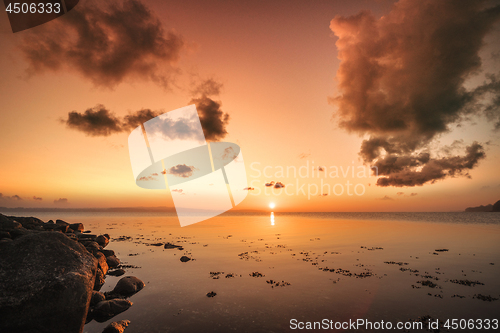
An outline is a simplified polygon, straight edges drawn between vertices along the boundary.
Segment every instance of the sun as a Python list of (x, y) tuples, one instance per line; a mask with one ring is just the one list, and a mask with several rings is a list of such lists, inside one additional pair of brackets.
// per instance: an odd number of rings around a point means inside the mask
[(275, 208), (275, 203), (270, 203), (269, 206), (272, 210), (273, 209)]

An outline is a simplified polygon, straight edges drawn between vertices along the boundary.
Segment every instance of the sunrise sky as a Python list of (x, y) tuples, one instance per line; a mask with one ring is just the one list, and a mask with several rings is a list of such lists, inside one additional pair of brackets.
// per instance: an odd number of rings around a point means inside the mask
[[(244, 156), (249, 187), (254, 188), (237, 209), (267, 210), (272, 201), (276, 211), (455, 211), (500, 200), (500, 59), (500, 2), (496, 1), (261, 1), (124, 1), (113, 5), (81, 0), (75, 9), (52, 22), (13, 34), (6, 13), (0, 14), (0, 194), (0, 207), (153, 207), (173, 205), (169, 190), (146, 190), (136, 185), (132, 172), (127, 143), (129, 133), (141, 119), (196, 103), (204, 131), (214, 140), (238, 143)], [(99, 115), (101, 123), (92, 125), (84, 113)], [(304, 171), (309, 166), (308, 176), (286, 175), (287, 170)], [(264, 186), (271, 181), (284, 183), (285, 189)], [(377, 166), (379, 177), (369, 174), (369, 165)], [(330, 192), (318, 189), (322, 182), (330, 185)]]

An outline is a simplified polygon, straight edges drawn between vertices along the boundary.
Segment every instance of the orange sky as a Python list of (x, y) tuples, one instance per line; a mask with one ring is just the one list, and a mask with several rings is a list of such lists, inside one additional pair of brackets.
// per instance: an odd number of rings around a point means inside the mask
[[(237, 143), (243, 151), (249, 185), (255, 188), (238, 207), (242, 209), (266, 209), (270, 202), (276, 202), (276, 211), (439, 211), (462, 210), (466, 207), (492, 203), (500, 199), (499, 134), (484, 116), (472, 116), (459, 127), (450, 123), (450, 131), (435, 137), (431, 147), (436, 150), (457, 140), (485, 143), (486, 158), (468, 173), (472, 177), (448, 177), (433, 184), (411, 187), (378, 187), (376, 176), (352, 177), (352, 168), (363, 171), (363, 162), (358, 155), (364, 136), (341, 129), (333, 118), (334, 108), (327, 99), (340, 93), (334, 77), (340, 65), (335, 35), (329, 27), (333, 17), (354, 15), (363, 10), (369, 10), (378, 18), (389, 13), (393, 3), (389, 1), (282, 1), (233, 2), (215, 1), (209, 5), (202, 1), (142, 1), (160, 21), (165, 29), (173, 29), (184, 38), (185, 44), (175, 65), (179, 70), (170, 91), (149, 80), (129, 76), (113, 87), (97, 86), (80, 72), (72, 70), (46, 71), (27, 77), (26, 70), (29, 65), (19, 46), (32, 30), (12, 34), (6, 14), (0, 15), (0, 139), (1, 145), (0, 176), (0, 207), (98, 207), (173, 206), (169, 190), (145, 190), (136, 185), (132, 174), (127, 145), (128, 133), (123, 132), (104, 137), (93, 137), (68, 128), (60, 121), (71, 111), (81, 112), (100, 103), (119, 116), (144, 108), (168, 111), (185, 106), (191, 100), (190, 87), (200, 79), (213, 78), (224, 85), (218, 99), (231, 118), (224, 141)], [(483, 58), (482, 72), (499, 72), (499, 62), (491, 54), (499, 54), (500, 48), (490, 41), (495, 37), (490, 32), (480, 53)], [(321, 164), (329, 173), (338, 168), (339, 178), (311, 177), (286, 177), (286, 168), (297, 169), (310, 165), (309, 172)], [(322, 181), (339, 190), (348, 181), (365, 193), (348, 195), (346, 186), (342, 195), (319, 196), (316, 187)], [(277, 191), (266, 196), (264, 182), (282, 181), (292, 195)], [(472, 85), (483, 79), (471, 76), (466, 83)], [(296, 193), (296, 183), (304, 186), (305, 194)], [(266, 166), (271, 178), (260, 175)], [(53, 202), (66, 197), (67, 203)], [(278, 174), (282, 166), (285, 175)], [(497, 21), (495, 34), (500, 30)], [(344, 178), (341, 168), (348, 173)]]

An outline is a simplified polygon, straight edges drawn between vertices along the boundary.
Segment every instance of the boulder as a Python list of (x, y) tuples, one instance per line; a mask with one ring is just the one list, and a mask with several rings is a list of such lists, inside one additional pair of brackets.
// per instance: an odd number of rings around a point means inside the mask
[(13, 241), (0, 244), (0, 332), (5, 333), (29, 331), (36, 331), (56, 333), (82, 332), (84, 323), (88, 309), (94, 283), (94, 278), (97, 268), (97, 260), (85, 250), (83, 246), (69, 239), (61, 233), (36, 232), (18, 238)]
[(115, 255), (115, 252), (112, 250), (101, 249), (100, 252), (102, 252), (106, 257)]
[(494, 204), (493, 203), (492, 210), (494, 212), (500, 212), (500, 200), (498, 201)]
[(114, 322), (110, 323), (103, 331), (102, 333), (123, 333), (125, 329), (130, 323), (130, 321), (128, 320), (120, 320), (122, 321)]
[(111, 294), (116, 294), (127, 297), (131, 296), (144, 288), (145, 285), (143, 281), (135, 277), (131, 276), (127, 276), (120, 279), (113, 290), (112, 290)]
[(96, 258), (98, 261), (98, 266), (101, 270), (104, 276), (105, 275), (106, 275), (109, 269), (106, 258), (101, 252), (97, 251), (92, 254), (96, 257)]
[(21, 223), (14, 221), (1, 214), (0, 215), (0, 230), (4, 231), (8, 231), (22, 227)]
[(115, 269), (111, 271), (108, 271), (107, 275), (114, 276), (120, 276), (125, 274), (125, 270), (124, 269), (118, 268), (119, 269)]
[(93, 290), (98, 291), (100, 290), (105, 283), (105, 278), (103, 273), (101, 269), (99, 268), (97, 268)]
[(75, 231), (80, 231), (80, 232), (84, 231), (84, 225), (81, 223), (72, 223), (74, 224), (70, 224), (69, 227)]
[(115, 268), (119, 266), (120, 264), (120, 260), (114, 255), (106, 257), (107, 265), (108, 263), (109, 268)]
[(11, 237), (10, 233), (7, 231), (0, 231), (0, 239), (6, 238), (10, 239)]
[(94, 319), (98, 322), (104, 322), (110, 319), (116, 315), (125, 311), (132, 306), (133, 303), (127, 300), (123, 299), (114, 299), (112, 300), (108, 300), (99, 302), (94, 308), (92, 314)]
[(33, 217), (22, 217), (8, 216), (9, 219), (14, 220), (17, 222), (21, 223), (22, 226), (27, 229), (31, 229), (32, 230), (44, 225), (43, 221), (37, 218)]
[(90, 302), (90, 306), (93, 306), (97, 304), (102, 301), (106, 300), (105, 295), (102, 293), (98, 291), (92, 291), (92, 294)]
[(107, 246), (109, 242), (109, 236), (107, 239), (104, 235), (100, 235), (98, 236), (97, 236), (95, 241), (101, 246), (103, 247), (103, 248)]

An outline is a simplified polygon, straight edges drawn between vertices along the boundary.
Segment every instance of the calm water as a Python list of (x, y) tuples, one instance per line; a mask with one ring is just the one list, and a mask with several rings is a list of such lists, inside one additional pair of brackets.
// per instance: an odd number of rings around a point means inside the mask
[[(136, 276), (146, 282), (146, 288), (129, 299), (135, 304), (130, 309), (110, 321), (127, 319), (132, 322), (125, 332), (290, 332), (290, 320), (307, 321), (365, 319), (372, 321), (405, 321), (427, 315), (445, 321), (449, 319), (499, 319), (500, 301), (482, 301), (477, 294), (500, 299), (500, 213), (274, 213), (274, 220), (267, 214), (227, 214), (182, 229), (172, 214), (116, 213), (29, 213), (44, 220), (60, 218), (70, 222), (81, 222), (94, 233), (109, 233), (114, 240), (108, 245), (124, 263), (141, 267), (127, 270), (126, 274)], [(184, 251), (153, 246), (152, 243), (168, 241), (184, 246)], [(100, 333), (107, 323), (91, 322), (85, 326), (85, 332)], [(107, 277), (103, 291), (112, 289), (119, 278)], [(473, 287), (452, 282), (458, 280), (480, 282)], [(196, 259), (182, 264), (179, 259), (183, 254)], [(118, 236), (131, 236), (130, 241), (117, 241)], [(218, 294), (212, 298), (205, 296), (211, 290)], [(263, 277), (249, 276), (258, 271)], [(268, 284), (269, 280), (277, 281), (280, 285)], [(214, 277), (210, 272), (222, 272)]]

